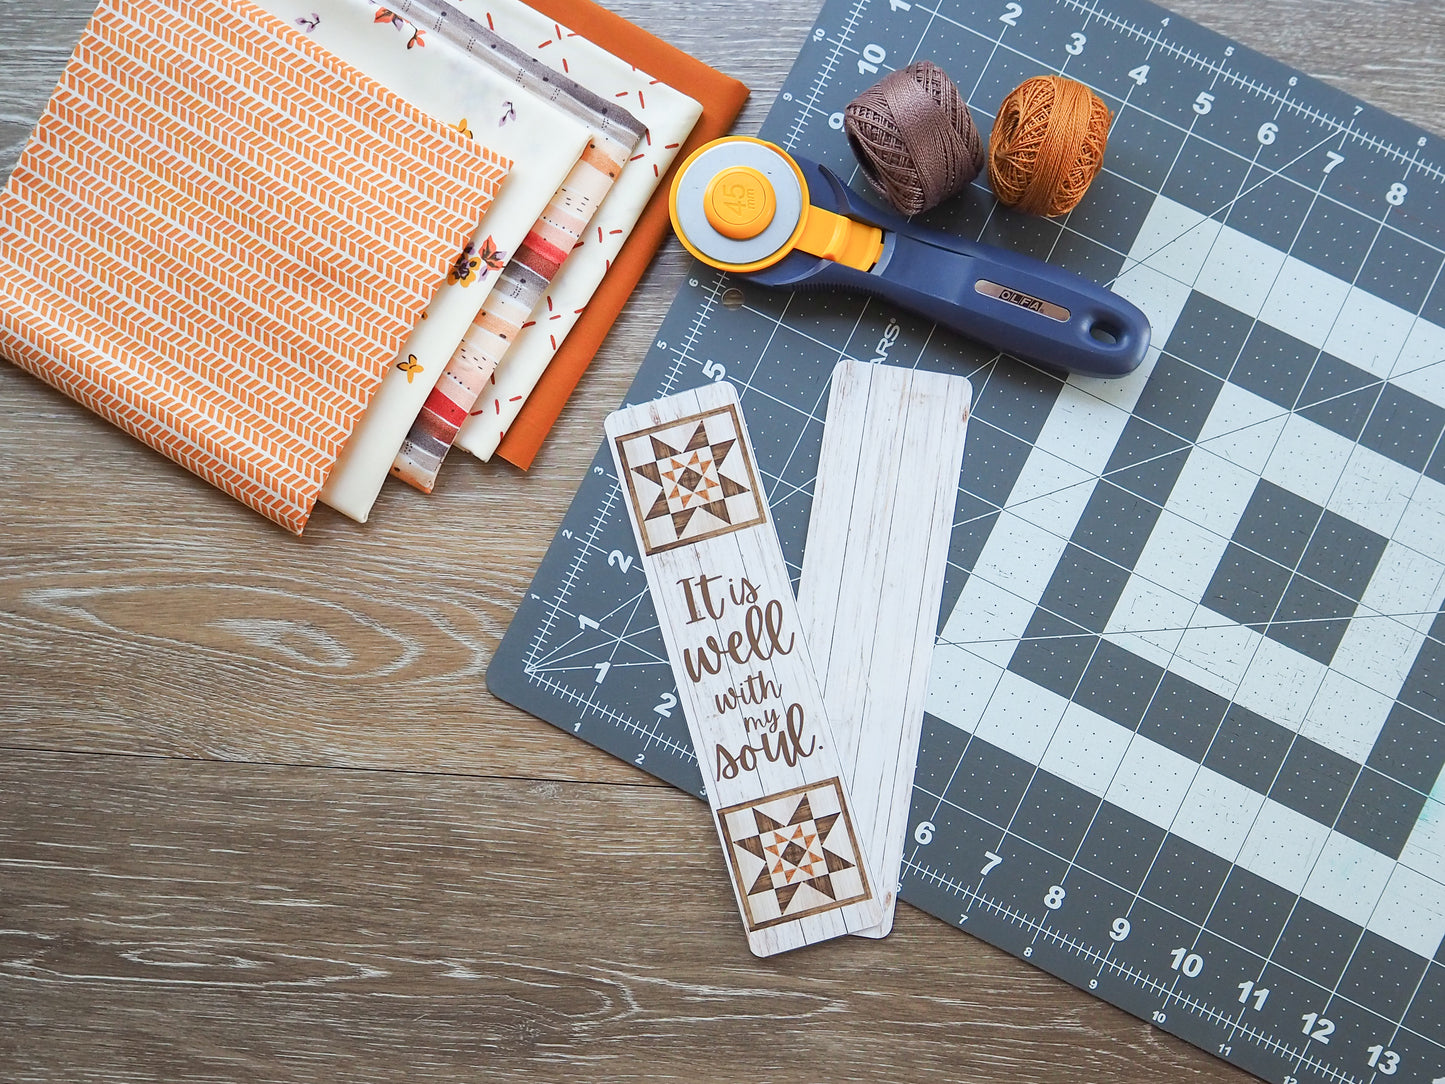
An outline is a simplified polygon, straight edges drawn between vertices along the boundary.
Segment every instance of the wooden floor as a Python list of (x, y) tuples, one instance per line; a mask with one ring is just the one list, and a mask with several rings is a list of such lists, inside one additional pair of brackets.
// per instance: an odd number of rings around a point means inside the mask
[[(704, 806), (490, 698), (481, 679), (490, 657), (686, 267), (675, 241), (653, 267), (530, 476), (453, 456), (433, 499), (391, 486), (365, 529), (323, 509), (297, 542), (15, 369), (0, 363), (0, 443), (17, 451), (16, 470), (0, 475), (0, 1081), (459, 1081), (541, 1079), (1008, 1081), (1244, 1081), (1245, 1074), (906, 906), (887, 941), (834, 943), (762, 963), (749, 956)], [(1434, 0), (1175, 0), (1176, 9), (1445, 135), (1445, 6)], [(739, 131), (755, 132), (815, 14), (818, 0), (617, 1), (616, 9), (755, 88)], [(90, 10), (87, 0), (0, 0), (0, 176), (10, 169)]]

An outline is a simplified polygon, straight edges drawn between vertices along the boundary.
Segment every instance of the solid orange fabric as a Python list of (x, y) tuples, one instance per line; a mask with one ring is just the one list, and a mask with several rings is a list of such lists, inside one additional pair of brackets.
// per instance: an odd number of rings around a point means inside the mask
[(670, 228), (667, 203), (672, 177), (681, 162), (697, 147), (727, 133), (750, 92), (743, 83), (712, 68), (589, 0), (527, 0), (530, 6), (638, 68), (698, 101), (704, 107), (701, 117), (576, 325), (563, 343), (498, 448), (498, 455), (524, 470), (530, 467), (544, 440)]

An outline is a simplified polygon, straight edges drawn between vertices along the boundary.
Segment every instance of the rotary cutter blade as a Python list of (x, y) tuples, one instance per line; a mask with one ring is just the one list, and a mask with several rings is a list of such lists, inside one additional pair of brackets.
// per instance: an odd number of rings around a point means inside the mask
[(917, 226), (869, 205), (823, 165), (792, 157), (775, 145), (748, 137), (726, 137), (699, 148), (684, 162), (673, 183), (669, 202), (673, 226), (685, 248), (705, 264), (775, 287), (832, 286), (872, 294), (1001, 351), (1049, 367), (1104, 377), (1124, 376), (1143, 362), (1151, 330), (1146, 316), (1127, 300), (1079, 275), (1030, 257)]

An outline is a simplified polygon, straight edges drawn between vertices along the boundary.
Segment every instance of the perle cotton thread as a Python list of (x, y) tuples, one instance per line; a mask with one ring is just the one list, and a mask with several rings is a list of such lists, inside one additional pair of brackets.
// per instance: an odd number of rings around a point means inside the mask
[(1030, 78), (1009, 94), (1000, 106), (990, 140), (988, 159), (990, 182), (1000, 202), (1027, 213), (1049, 216), (1065, 214), (1078, 204), (1101, 167), (1112, 115), (1105, 103), (1086, 86), (1071, 79), (1052, 75)]
[(981, 136), (956, 86), (940, 68), (925, 59), (888, 74), (848, 104), (844, 112), (844, 131), (867, 179), (894, 208), (907, 216), (929, 210), (964, 188), (983, 169), (984, 157)]

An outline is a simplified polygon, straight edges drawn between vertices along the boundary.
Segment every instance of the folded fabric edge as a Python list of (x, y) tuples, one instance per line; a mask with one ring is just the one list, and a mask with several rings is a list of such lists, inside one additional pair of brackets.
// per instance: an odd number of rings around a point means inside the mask
[[(497, 368), (486, 391), (487, 408), (471, 411), (455, 441), (478, 459), (489, 460), (575, 324), (589, 311), (598, 316), (595, 295), (671, 162), (697, 123), (704, 105), (683, 90), (643, 72), (642, 67), (654, 67), (644, 59), (640, 65), (609, 51), (519, 0), (494, 0), (499, 20), (505, 19), (513, 31), (525, 26), (537, 36), (536, 55), (556, 42), (558, 48), (545, 57), (554, 68), (567, 70), (569, 45), (608, 63), (592, 74), (603, 94), (624, 97), (635, 93), (640, 108), (652, 107), (646, 144), (635, 153), (608, 203), (595, 218), (596, 238), (589, 241), (586, 253), (576, 252), (546, 294), (545, 306)], [(615, 310), (601, 314), (609, 327), (617, 315)], [(585, 59), (581, 55), (570, 58), (574, 65)], [(623, 22), (638, 37), (644, 33)]]
[(750, 94), (749, 87), (589, 0), (527, 0), (534, 10), (558, 21), (614, 55), (641, 68), (703, 104), (701, 116), (634, 227), (588, 307), (557, 352), (496, 450), (495, 455), (524, 470), (529, 469), (596, 353), (670, 229), (666, 195), (680, 163), (699, 146), (728, 133)]
[[(566, 213), (564, 207), (576, 208), (588, 186), (588, 178), (577, 176), (582, 169), (594, 173), (604, 166), (617, 170), (614, 162), (595, 164), (585, 154), (533, 227), (519, 252), (497, 278), (508, 285), (507, 295), (532, 304), (519, 316), (509, 316), (491, 304), (484, 305), (465, 334), (418, 414), (393, 463), (392, 474), (422, 492), (431, 494), (442, 466), (468, 413), (482, 394), (480, 384), (504, 361), (510, 348), (545, 299), (547, 287), (569, 254), (554, 250), (555, 241), (578, 239), (559, 224)], [(600, 200), (579, 224), (584, 231), (603, 204)]]
[(547, 100), (583, 124), (592, 137), (588, 148), (563, 180), (499, 276), (500, 294), (494, 292), (472, 321), (413, 422), (391, 467), (391, 474), (424, 493), (430, 493), (457, 433), (481, 392), (481, 385), (504, 359), (547, 292), (548, 286), (568, 259), (647, 131), (645, 124), (617, 102), (606, 99), (564, 73), (555, 70), (445, 0), (399, 0), (407, 14), (424, 13), (432, 30), (499, 71), (510, 65), (525, 91), (546, 92)]
[(495, 369), (488, 393), (492, 400), (492, 412), (468, 419), (455, 442), (482, 461), (490, 461), (509, 427), (582, 315), (591, 307), (597, 291), (657, 189), (676, 152), (695, 125), (703, 107), (693, 99), (674, 90), (680, 107), (669, 131), (669, 142), (658, 149), (650, 162), (640, 155), (629, 164), (607, 202), (594, 218), (596, 241), (589, 240), (590, 251), (575, 254), (550, 287), (507, 358)]
[[(389, 475), (389, 466), (395, 457), (395, 451), (386, 457), (388, 469), (380, 472), (357, 465), (362, 458), (375, 463), (384, 456), (368, 445), (377, 439), (371, 435), (380, 432), (383, 443), (390, 443), (386, 431), (400, 428), (397, 422), (372, 414), (383, 391), (386, 376), (394, 371), (405, 374), (409, 384), (420, 374), (429, 395), (442, 374), (440, 366), (434, 374), (427, 373), (417, 362), (417, 354), (430, 352), (415, 344), (419, 336), (425, 342), (429, 331), (424, 319), (425, 307), (400, 341), (381, 378), (376, 382), (351, 434), (344, 444), (318, 492), (319, 502), (357, 523), (365, 523)], [(477, 301), (479, 310), (499, 279), (494, 275), (481, 280)], [(433, 301), (447, 283), (443, 276), (438, 283)], [(474, 239), (486, 230), (484, 226), (473, 232)], [(398, 449), (405, 436), (404, 427), (398, 439)]]
[[(61, 348), (48, 349), (35, 339), (37, 335), (57, 343), (70, 335), (60, 324), (47, 332), (49, 324), (36, 313), (26, 318), (22, 311), (15, 329), (0, 329), (6, 356), (22, 368), (151, 448), (294, 534), (300, 535), (314, 507), (322, 476), (278, 482), (274, 499), (267, 500), (270, 491), (233, 463), (236, 440), (216, 424), (170, 412), (162, 403), (160, 417), (152, 418), (124, 410), (121, 401), (108, 397), (101, 375), (104, 367), (81, 358), (67, 361)], [(432, 142), (416, 144), (420, 160), (429, 166), (443, 145), (460, 147), (468, 155), (469, 169), (451, 188), (451, 193), (476, 199), (478, 218), (492, 202), (492, 192), (511, 167), (510, 159), (481, 144), (463, 139), (453, 128), (417, 113), (416, 134)], [(305, 40), (297, 37), (285, 23), (245, 0), (228, 0), (224, 3), (258, 30), (316, 60), (355, 92), (361, 90), (405, 120), (414, 119), (399, 98), (360, 72), (342, 71), (307, 52)], [(113, 9), (104, 4), (91, 16), (80, 42), (96, 35), (100, 21), (113, 15)], [(78, 364), (79, 380), (66, 387), (62, 373)], [(87, 345), (77, 340), (76, 349), (84, 351)], [(436, 261), (444, 274), (443, 255)], [(54, 94), (45, 111), (53, 109)], [(378, 362), (387, 354), (377, 350)]]
[[(424, 366), (417, 359), (447, 359), (497, 283), (498, 275), (483, 273), (460, 305), (457, 290), (447, 294), (445, 318), (426, 323), (427, 314), (438, 317), (437, 304), (445, 285), (439, 281), (436, 293), (401, 343), (321, 489), (320, 502), (359, 523), (365, 523), (389, 475), (390, 468), (420, 408), (441, 377), (445, 363), (428, 360)], [(495, 236), (495, 248), (505, 253), (515, 251), (543, 206), (542, 197), (529, 185), (519, 191), (513, 186), (520, 181), (515, 171), (508, 176), (490, 210), (467, 241), (473, 251), (482, 253)], [(589, 137), (587, 129), (548, 99), (527, 90), (540, 107), (556, 113), (556, 123), (566, 125), (565, 135), (559, 131), (549, 141), (548, 196), (563, 175), (562, 157), (577, 161), (585, 152)], [(460, 325), (455, 340), (437, 329), (442, 325)], [(502, 224), (519, 223), (503, 231), (495, 222), (500, 216)], [(492, 72), (490, 65), (478, 64), (480, 70)], [(454, 252), (465, 252), (460, 242)]]

